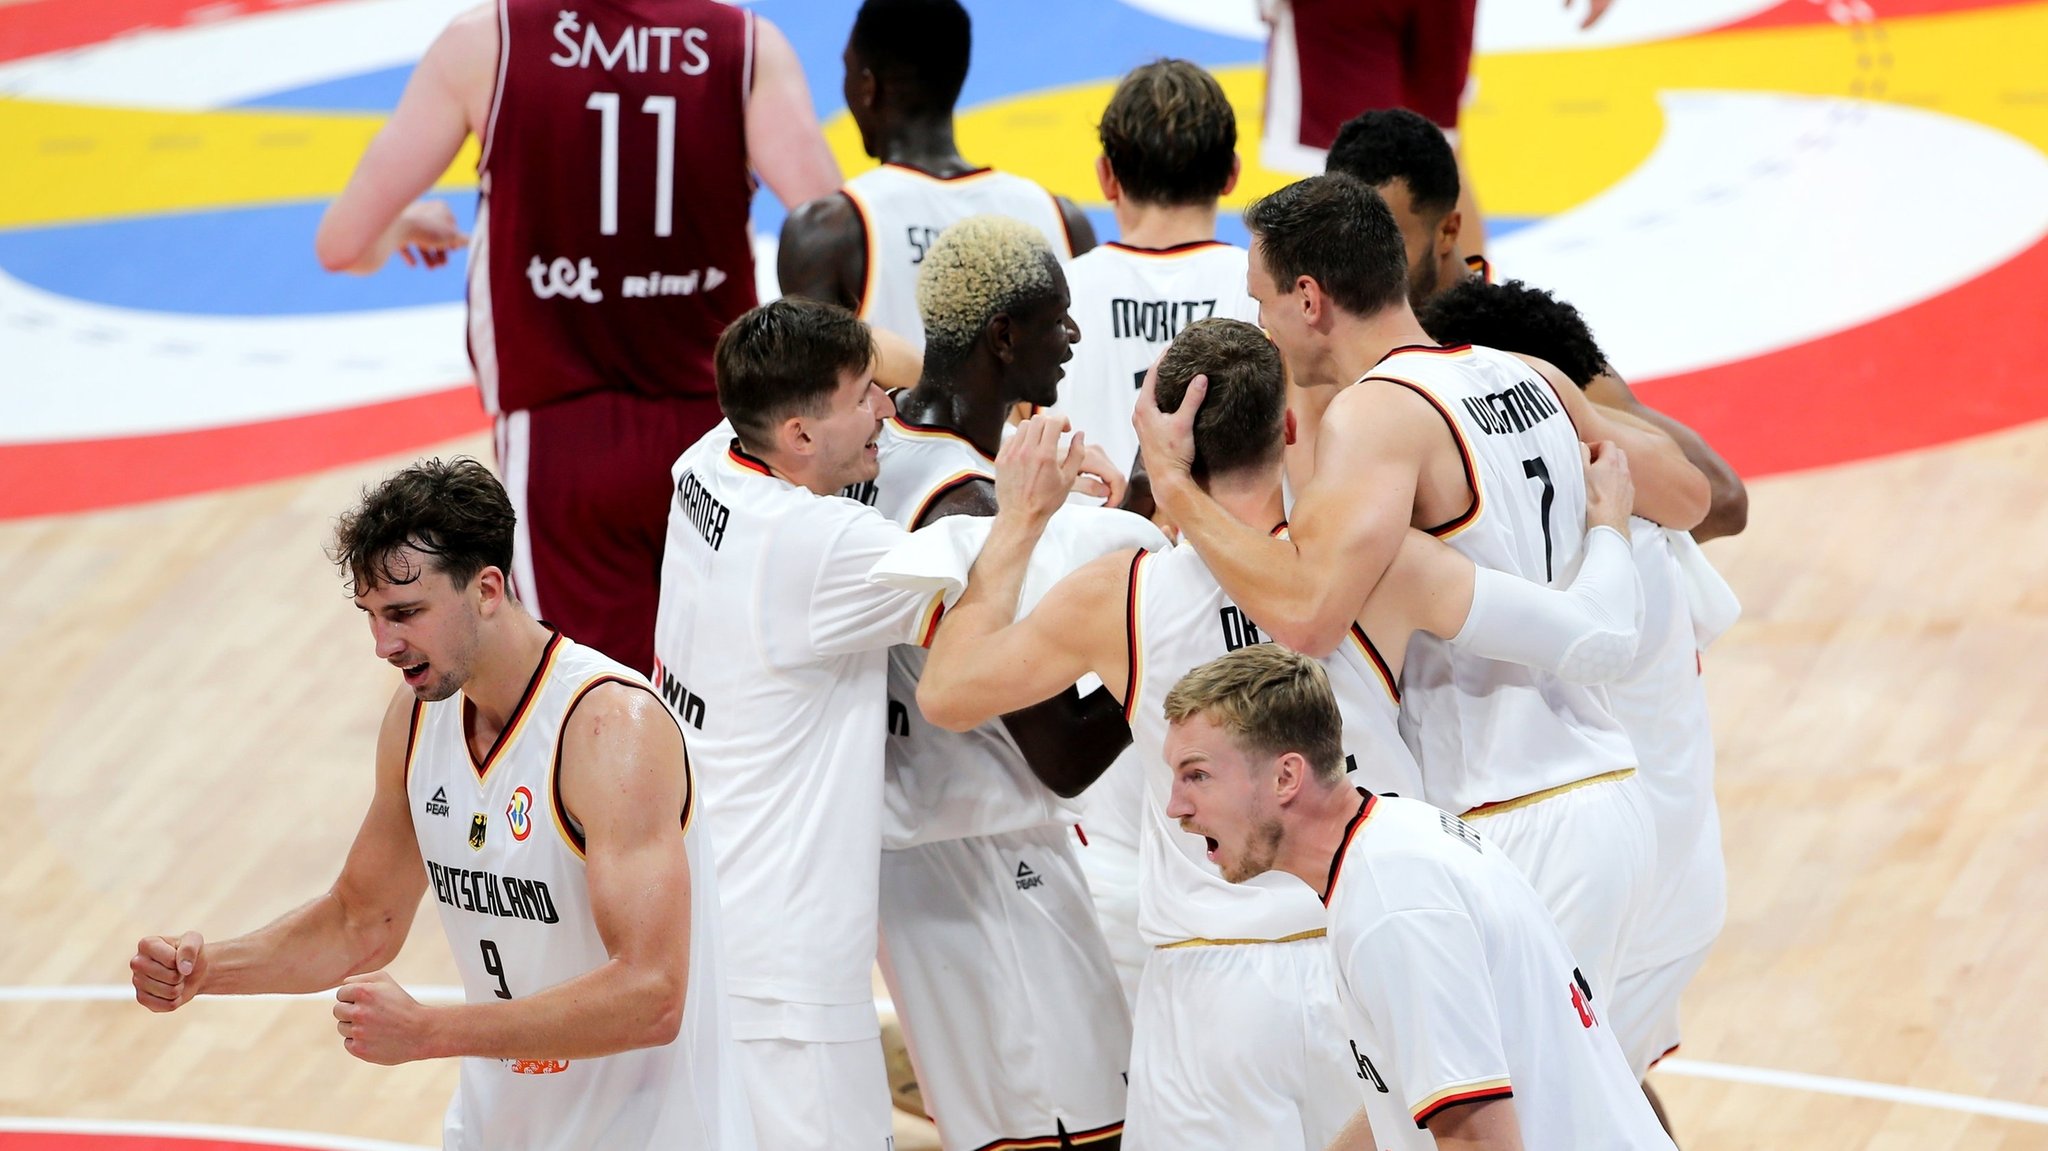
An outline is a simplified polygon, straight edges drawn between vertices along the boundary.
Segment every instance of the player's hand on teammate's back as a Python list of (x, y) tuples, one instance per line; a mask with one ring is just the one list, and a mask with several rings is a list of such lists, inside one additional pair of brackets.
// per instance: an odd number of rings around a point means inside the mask
[(458, 228), (452, 211), (443, 200), (419, 200), (408, 206), (394, 223), (397, 253), (408, 266), (438, 268), (448, 263), (448, 252), (466, 247), (470, 238)]
[(428, 1046), (432, 1010), (418, 1003), (388, 972), (380, 971), (348, 977), (337, 990), (337, 1000), (333, 1012), (347, 1052), (371, 1064), (394, 1065), (435, 1056)]
[(1625, 452), (1611, 441), (1601, 441), (1592, 445), (1581, 444), (1586, 476), (1586, 518), (1588, 530), (1603, 525), (1617, 528), (1625, 537), (1629, 535), (1628, 522), (1634, 499), (1634, 484), (1629, 471)]
[(1132, 418), (1144, 465), (1156, 488), (1163, 479), (1180, 479), (1189, 477), (1195, 452), (1194, 424), (1208, 385), (1206, 375), (1196, 375), (1190, 381), (1182, 401), (1174, 413), (1159, 410), (1156, 397), (1158, 360), (1145, 373)]
[(1030, 417), (1003, 443), (996, 460), (996, 487), (998, 512), (1013, 511), (1042, 524), (1062, 505), (1084, 469), (1087, 447), (1083, 434), (1075, 433), (1062, 453), (1059, 439), (1069, 426), (1065, 416), (1042, 414)]
[(151, 1011), (161, 1013), (176, 1010), (197, 995), (207, 970), (202, 937), (196, 932), (187, 932), (182, 937), (152, 936), (139, 941), (136, 954), (130, 959), (131, 979), (138, 1003)]

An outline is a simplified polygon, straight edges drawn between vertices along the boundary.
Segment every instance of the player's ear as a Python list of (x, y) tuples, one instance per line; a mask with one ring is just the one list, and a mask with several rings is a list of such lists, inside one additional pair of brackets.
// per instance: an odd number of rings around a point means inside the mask
[(1226, 196), (1233, 192), (1238, 182), (1241, 172), (1241, 159), (1233, 153), (1231, 169), (1220, 194)]
[(781, 451), (792, 455), (805, 456), (811, 454), (814, 444), (801, 416), (790, 416), (776, 430), (775, 441)]
[(1274, 798), (1281, 806), (1290, 803), (1300, 794), (1312, 769), (1306, 759), (1298, 752), (1286, 752), (1277, 759), (1273, 776)]
[(1105, 201), (1114, 205), (1121, 197), (1120, 185), (1106, 156), (1097, 156), (1094, 167), (1099, 189)]
[(1304, 320), (1313, 327), (1322, 319), (1328, 304), (1320, 285), (1314, 278), (1304, 275), (1297, 278), (1296, 291)]
[(999, 312), (990, 318), (984, 330), (984, 336), (998, 361), (1006, 366), (1014, 362), (1016, 357), (1016, 327), (1013, 319), (1007, 312)]
[(1283, 412), (1284, 442), (1286, 446), (1293, 446), (1297, 441), (1297, 427), (1295, 411), (1291, 408), (1287, 408)]
[(1436, 239), (1436, 250), (1439, 256), (1456, 250), (1458, 240), (1462, 227), (1462, 216), (1460, 211), (1453, 207), (1438, 224)]
[(503, 571), (495, 566), (486, 566), (474, 578), (474, 586), (477, 594), (480, 613), (487, 617), (494, 615), (509, 597)]

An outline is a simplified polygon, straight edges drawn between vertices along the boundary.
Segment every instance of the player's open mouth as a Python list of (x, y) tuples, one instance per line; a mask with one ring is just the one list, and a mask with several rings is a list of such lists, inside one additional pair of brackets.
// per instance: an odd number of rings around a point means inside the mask
[(412, 665), (400, 665), (406, 684), (416, 687), (423, 683), (429, 668), (429, 663), (425, 661)]
[(1204, 837), (1207, 847), (1207, 857), (1212, 861), (1216, 860), (1220, 845), (1214, 837)]

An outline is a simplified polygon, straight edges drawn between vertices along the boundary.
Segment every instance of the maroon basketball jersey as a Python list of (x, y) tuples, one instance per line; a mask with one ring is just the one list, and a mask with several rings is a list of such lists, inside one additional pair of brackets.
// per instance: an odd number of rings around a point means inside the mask
[(725, 325), (757, 303), (748, 222), (751, 187), (743, 119), (752, 77), (753, 16), (713, 0), (499, 0), (500, 72), (479, 161), (480, 201), (469, 279), (469, 347), (488, 411), (516, 411), (603, 388), (654, 396), (714, 394), (712, 348)]

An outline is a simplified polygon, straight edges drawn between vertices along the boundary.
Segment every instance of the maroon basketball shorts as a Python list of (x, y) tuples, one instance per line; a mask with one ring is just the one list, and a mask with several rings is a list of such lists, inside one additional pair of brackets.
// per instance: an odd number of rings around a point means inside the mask
[(498, 467), (518, 516), (513, 577), (514, 590), (530, 611), (560, 628), (567, 636), (645, 674), (653, 667), (653, 637), (674, 460), (722, 418), (715, 396), (655, 399), (620, 392), (598, 391), (498, 417), (495, 430)]
[(1365, 110), (1404, 107), (1422, 114), (1447, 130), (1457, 127), (1460, 101), (1468, 80), (1473, 42), (1476, 0), (1291, 0), (1292, 35), (1276, 34), (1269, 55), (1268, 130), (1307, 149), (1328, 150), (1342, 124)]

